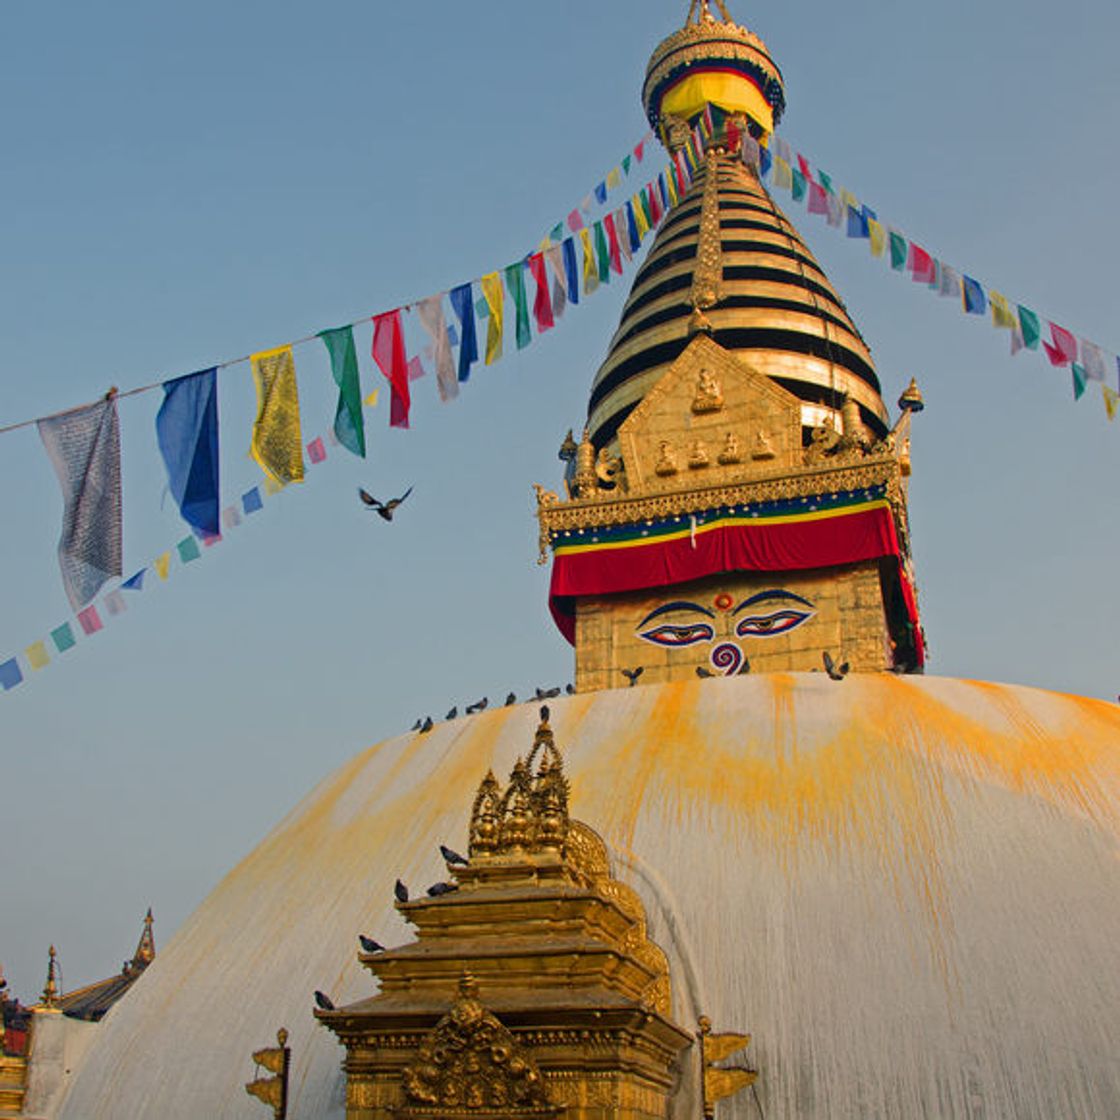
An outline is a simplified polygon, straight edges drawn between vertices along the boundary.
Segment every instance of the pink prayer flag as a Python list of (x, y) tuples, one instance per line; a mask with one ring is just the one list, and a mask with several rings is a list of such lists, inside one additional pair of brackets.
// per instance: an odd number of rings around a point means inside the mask
[(936, 278), (936, 268), (934, 260), (928, 252), (915, 243), (911, 242), (910, 247), (910, 258), (909, 262), (914, 282), (932, 283)]
[(808, 212), (827, 215), (829, 211), (828, 198), (827, 193), (821, 185), (811, 180), (808, 184), (809, 189)]
[(426, 370), (421, 359), (418, 355), (410, 359), (408, 363), (408, 378), (410, 382), (417, 380), (425, 376)]
[(203, 534), (201, 539), (204, 547), (210, 548), (221, 542), (223, 538), (221, 534)]
[(115, 589), (104, 597), (104, 604), (110, 616), (116, 616), (126, 612), (126, 605), (122, 594), (119, 589)]
[(638, 162), (642, 162), (644, 153), (645, 140), (644, 139), (637, 144), (637, 145), (634, 149), (634, 156)]
[(307, 451), (310, 461), (314, 464), (318, 464), (323, 462), (327, 456), (325, 446), (322, 437), (317, 437), (307, 445)]
[(90, 605), (78, 613), (77, 617), (83, 631), (87, 635), (92, 635), (104, 627), (95, 605)]
[(1043, 347), (1052, 365), (1059, 367), (1065, 366), (1077, 360), (1078, 351), (1076, 338), (1071, 332), (1051, 322), (1049, 323), (1053, 345), (1043, 340)]
[(584, 224), (582, 216), (579, 209), (573, 209), (569, 214), (567, 218), (567, 223), (569, 227), (573, 232), (577, 232), (582, 229)]

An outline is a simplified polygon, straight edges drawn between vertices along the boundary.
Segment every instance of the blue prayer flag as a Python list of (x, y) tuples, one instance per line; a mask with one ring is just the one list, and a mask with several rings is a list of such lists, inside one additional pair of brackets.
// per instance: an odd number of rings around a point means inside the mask
[(157, 441), (168, 472), (169, 487), (184, 520), (198, 532), (214, 535), (219, 532), (219, 448), (216, 367), (163, 382), (165, 397), (156, 418)]
[(641, 238), (637, 226), (636, 218), (633, 206), (632, 201), (628, 201), (626, 205), (627, 223), (627, 231), (631, 252), (636, 254), (641, 246)]
[(15, 687), (23, 681), (23, 674), (16, 659), (12, 658), (0, 664), (0, 685), (6, 691)]
[(573, 304), (579, 304), (580, 276), (577, 259), (574, 238), (568, 236), (563, 243), (563, 257), (568, 300)]
[(259, 487), (255, 486), (242, 495), (242, 504), (245, 515), (248, 515), (256, 512), (263, 508), (263, 503), (260, 492)]
[(766, 177), (769, 173), (772, 163), (772, 156), (767, 148), (761, 148), (760, 153), (760, 173), (761, 177)]
[(450, 303), (460, 323), (461, 337), (458, 366), (458, 380), (463, 383), (469, 379), (471, 365), (478, 360), (477, 339), (475, 325), (472, 284), (468, 282), (452, 289), (449, 293)]
[(142, 568), (137, 572), (122, 583), (120, 588), (130, 590), (142, 590), (145, 575), (147, 568)]
[(607, 195), (607, 190), (605, 181), (601, 181), (594, 189), (594, 195), (598, 203), (602, 204), (605, 203)]
[(862, 208), (865, 221), (868, 220), (877, 220), (877, 213), (865, 204), (864, 204)]
[(982, 284), (966, 275), (962, 277), (963, 283), (963, 289), (964, 311), (969, 314), (984, 315), (987, 309), (987, 300)]
[(850, 204), (848, 204), (847, 234), (848, 238), (861, 238), (866, 239), (870, 237), (868, 219), (864, 213)]
[(456, 346), (459, 341), (459, 332), (453, 324), (447, 326), (447, 333), (449, 344), (452, 346)]

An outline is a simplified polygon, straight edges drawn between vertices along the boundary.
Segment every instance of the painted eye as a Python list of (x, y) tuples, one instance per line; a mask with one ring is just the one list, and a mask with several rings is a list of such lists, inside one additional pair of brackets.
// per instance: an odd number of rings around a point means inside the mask
[(706, 623), (697, 623), (684, 625), (664, 624), (640, 633), (639, 637), (652, 643), (670, 647), (683, 647), (712, 640), (714, 636), (714, 629)]
[(814, 612), (808, 612), (789, 609), (785, 609), (766, 615), (746, 616), (737, 623), (736, 632), (740, 637), (769, 637), (786, 633), (797, 627), (811, 617)]

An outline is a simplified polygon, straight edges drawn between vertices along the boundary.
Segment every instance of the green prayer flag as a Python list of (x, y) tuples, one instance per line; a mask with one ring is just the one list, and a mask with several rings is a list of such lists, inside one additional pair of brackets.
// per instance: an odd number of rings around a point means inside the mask
[(601, 283), (610, 283), (610, 258), (608, 245), (602, 221), (596, 221), (594, 225), (594, 241), (597, 261), (598, 277)]
[(505, 268), (506, 287), (515, 306), (516, 332), (516, 343), (519, 350), (524, 348), (531, 342), (528, 301), (524, 273), (524, 263), (520, 261)]
[(792, 199), (799, 202), (805, 198), (807, 187), (807, 183), (805, 175), (800, 171), (796, 169), (792, 171)]
[(904, 236), (891, 230), (889, 234), (891, 268), (897, 271), (905, 271), (908, 257), (908, 244)]
[(75, 646), (76, 642), (71, 627), (69, 623), (65, 623), (60, 626), (52, 630), (50, 635), (57, 649), (60, 653), (68, 650)]
[(631, 156), (628, 155), (622, 159), (621, 164), (623, 170), (626, 175), (629, 175), (631, 164)]
[(339, 395), (333, 427), (334, 433), (340, 444), (354, 454), (364, 458), (366, 451), (360, 382), (352, 327), (346, 326), (320, 332), (319, 337), (323, 339), (330, 356), (333, 378), (339, 389)]
[(1074, 397), (1076, 401), (1081, 398), (1085, 391), (1087, 384), (1088, 377), (1085, 368), (1075, 362), (1071, 364)]
[(181, 562), (186, 563), (198, 559), (201, 554), (197, 540), (193, 536), (189, 536), (180, 541), (177, 546), (178, 552)]
[(639, 196), (641, 205), (649, 226), (652, 230), (654, 223), (652, 208), (648, 194), (647, 189), (643, 188)]
[(563, 221), (555, 225), (550, 232), (549, 237), (550, 241), (556, 243), (561, 243), (564, 238), (564, 226)]
[(827, 193), (834, 193), (834, 190), (830, 176), (825, 172), (818, 170), (818, 176), (820, 184)]
[(1036, 350), (1039, 345), (1041, 334), (1041, 327), (1039, 318), (1036, 313), (1022, 305), (1018, 305), (1018, 313), (1024, 345), (1029, 349)]

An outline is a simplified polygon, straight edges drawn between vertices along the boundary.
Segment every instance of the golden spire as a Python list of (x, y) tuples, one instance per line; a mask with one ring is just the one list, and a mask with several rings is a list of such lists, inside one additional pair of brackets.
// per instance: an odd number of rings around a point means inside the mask
[[(691, 0), (689, 12), (686, 21), (686, 25), (714, 20), (710, 10), (710, 0)], [(728, 24), (732, 22), (723, 0), (714, 0), (724, 22)]]
[(58, 1000), (61, 993), (56, 978), (58, 969), (56, 949), (52, 943), (49, 948), (49, 958), (46, 982), (42, 994), (42, 1009), (48, 1011), (58, 1011)]
[(131, 963), (135, 966), (143, 968), (150, 964), (156, 954), (152, 929), (153, 923), (152, 909), (149, 906), (143, 924), (143, 930)]

